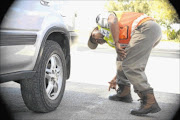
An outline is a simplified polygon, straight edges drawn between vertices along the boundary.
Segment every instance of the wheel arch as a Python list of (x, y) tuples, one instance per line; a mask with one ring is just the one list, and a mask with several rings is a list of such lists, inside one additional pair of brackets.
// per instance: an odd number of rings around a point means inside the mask
[(34, 69), (36, 71), (37, 71), (38, 65), (41, 59), (42, 55), (45, 45), (45, 44), (47, 40), (52, 40), (57, 42), (61, 47), (65, 56), (66, 62), (67, 75), (67, 79), (69, 78), (70, 74), (70, 65), (71, 67), (70, 63), (71, 64), (70, 60), (71, 62), (70, 51), (70, 35), (68, 31), (64, 28), (57, 27), (53, 27), (49, 29), (48, 29), (43, 38), (40, 49), (38, 55)]

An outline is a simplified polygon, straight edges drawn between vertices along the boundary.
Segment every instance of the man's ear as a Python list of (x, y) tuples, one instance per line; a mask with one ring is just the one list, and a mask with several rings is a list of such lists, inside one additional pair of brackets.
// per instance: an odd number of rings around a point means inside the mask
[(99, 27), (96, 27), (92, 30), (91, 34), (99, 29), (97, 28)]

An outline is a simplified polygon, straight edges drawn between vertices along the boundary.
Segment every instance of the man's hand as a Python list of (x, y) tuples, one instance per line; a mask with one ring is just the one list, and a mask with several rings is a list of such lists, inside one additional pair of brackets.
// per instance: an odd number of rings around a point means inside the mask
[(122, 61), (126, 58), (126, 54), (125, 49), (124, 49), (121, 47), (119, 42), (116, 42), (115, 45), (116, 51), (120, 57), (121, 62)]

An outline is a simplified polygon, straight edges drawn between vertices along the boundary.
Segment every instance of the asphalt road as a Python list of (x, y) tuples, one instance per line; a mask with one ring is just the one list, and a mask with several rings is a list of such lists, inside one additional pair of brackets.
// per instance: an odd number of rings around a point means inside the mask
[(159, 112), (154, 114), (150, 114), (143, 116), (134, 116), (130, 114), (130, 109), (135, 108), (139, 106), (138, 96), (134, 93), (132, 88), (133, 103), (129, 103), (117, 102), (108, 100), (108, 95), (116, 93), (112, 89), (109, 93), (108, 88), (108, 84), (107, 82), (111, 80), (115, 73), (115, 61), (116, 55), (112, 49), (107, 49), (101, 48), (96, 51), (90, 50), (81, 46), (73, 49), (71, 54), (72, 58), (71, 76), (66, 85), (66, 89), (61, 103), (58, 108), (54, 111), (49, 113), (35, 113), (27, 109), (22, 99), (20, 89), (20, 84), (13, 82), (4, 83), (0, 85), (0, 94), (5, 103), (12, 114), (15, 120), (78, 120), (82, 119), (93, 120), (108, 120), (106, 119), (115, 120), (171, 120), (177, 111), (180, 105), (179, 77), (179, 59), (178, 54), (172, 54), (165, 52), (162, 55), (161, 52), (156, 52), (151, 54), (146, 70), (146, 73), (149, 79), (150, 84), (154, 89), (156, 98), (162, 110)]
[[(90, 49), (86, 47), (88, 46), (83, 44), (81, 45), (75, 46), (72, 50), (71, 56), (72, 58), (71, 76), (70, 81), (87, 83), (101, 85), (107, 85), (108, 81), (109, 81), (115, 76), (116, 72), (116, 53), (114, 49), (101, 45), (103, 46), (97, 46), (99, 47), (95, 50), (90, 50)], [(180, 51), (178, 50), (170, 50), (170, 51), (163, 49), (153, 49), (153, 51), (152, 51), (145, 70), (149, 82), (155, 90), (156, 91), (172, 93), (176, 93), (180, 94), (180, 75), (179, 77), (180, 69)]]
[(5, 100), (8, 107), (10, 109), (14, 119), (17, 120), (78, 120), (82, 119), (93, 120), (109, 120), (107, 119), (114, 120), (167, 120), (171, 120), (176, 112), (180, 102), (179, 98), (180, 96), (179, 94), (166, 93), (162, 92), (155, 92), (156, 98), (162, 110), (159, 112), (154, 114), (150, 114), (143, 116), (134, 116), (130, 114), (130, 109), (138, 107), (139, 103), (137, 95), (132, 92), (133, 103), (129, 103), (117, 102), (108, 100), (108, 95), (114, 93), (114, 91), (108, 92), (107, 90), (107, 86), (82, 83), (67, 81), (66, 88), (62, 101), (58, 108), (54, 111), (49, 113), (35, 113), (27, 109), (22, 99), (19, 84), (13, 82), (5, 83), (1, 85), (1, 94)]

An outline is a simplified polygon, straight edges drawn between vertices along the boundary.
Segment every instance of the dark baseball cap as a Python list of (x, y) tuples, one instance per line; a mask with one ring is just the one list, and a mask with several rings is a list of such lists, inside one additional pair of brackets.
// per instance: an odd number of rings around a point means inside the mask
[(96, 27), (94, 28), (93, 28), (92, 32), (91, 31), (90, 36), (88, 42), (88, 47), (91, 49), (96, 49), (98, 45), (97, 43), (93, 43), (92, 40), (92, 33), (96, 28), (97, 30), (97, 27)]

